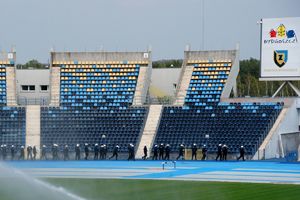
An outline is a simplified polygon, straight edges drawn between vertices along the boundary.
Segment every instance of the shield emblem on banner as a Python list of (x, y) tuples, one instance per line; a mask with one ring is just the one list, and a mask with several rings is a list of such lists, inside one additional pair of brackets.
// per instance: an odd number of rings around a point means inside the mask
[(288, 59), (288, 51), (286, 50), (278, 50), (274, 51), (274, 60), (275, 64), (279, 67), (281, 67), (285, 65)]

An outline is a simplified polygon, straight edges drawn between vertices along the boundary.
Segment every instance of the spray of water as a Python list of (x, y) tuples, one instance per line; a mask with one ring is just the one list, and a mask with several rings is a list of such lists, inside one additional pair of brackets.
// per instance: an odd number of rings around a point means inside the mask
[(78, 196), (69, 192), (61, 187), (57, 187), (43, 181), (34, 178), (18, 170), (4, 164), (5, 163), (0, 163), (0, 194), (1, 200), (7, 200), (5, 199), (14, 200), (23, 200), (21, 199), (39, 200), (86, 200)]

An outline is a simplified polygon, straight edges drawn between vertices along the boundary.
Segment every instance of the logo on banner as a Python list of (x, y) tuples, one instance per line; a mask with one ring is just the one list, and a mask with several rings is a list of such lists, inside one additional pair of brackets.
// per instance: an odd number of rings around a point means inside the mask
[(269, 33), (269, 37), (268, 39), (264, 39), (264, 44), (291, 44), (299, 42), (297, 40), (297, 39), (295, 30), (291, 29), (287, 29), (284, 24), (281, 24), (276, 28), (271, 29)]
[(276, 50), (275, 49), (273, 58), (275, 63), (278, 67), (281, 67), (285, 65), (288, 59), (288, 51), (286, 50)]

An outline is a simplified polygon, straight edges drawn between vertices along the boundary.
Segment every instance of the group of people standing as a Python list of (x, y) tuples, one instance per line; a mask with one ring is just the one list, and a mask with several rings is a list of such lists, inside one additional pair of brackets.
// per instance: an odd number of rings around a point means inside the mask
[[(226, 144), (219, 144), (217, 148), (217, 155), (215, 160), (226, 161), (227, 159), (228, 152), (228, 148)], [(241, 160), (245, 161), (245, 150), (244, 146), (240, 146), (239, 150), (240, 154), (240, 156), (236, 158), (238, 159), (237, 160), (243, 159)]]
[[(107, 155), (108, 149), (105, 143), (100, 145), (96, 144), (92, 145), (85, 143), (82, 148), (81, 145), (80, 144), (76, 144), (74, 149), (75, 153), (75, 160), (81, 160), (82, 149), (83, 149), (84, 157), (85, 161), (90, 159), (90, 154), (93, 153), (94, 155), (92, 159), (97, 160), (107, 160)], [(20, 147), (20, 152), (18, 157), (16, 157), (17, 151), (16, 147), (12, 144), (9, 149), (5, 144), (0, 146), (0, 159), (6, 160), (8, 156), (10, 150), (10, 159), (13, 160), (17, 159), (21, 160), (25, 160), (25, 147), (23, 146)], [(152, 149), (153, 154), (152, 156), (152, 160), (170, 160), (171, 146), (168, 144), (159, 143), (161, 144), (155, 144)], [(223, 144), (219, 144), (217, 147), (216, 156), (215, 160), (227, 161), (228, 149), (227, 145)], [(36, 146), (28, 145), (26, 149), (27, 151), (27, 160), (36, 160), (38, 152)], [(60, 150), (58, 144), (53, 144), (51, 148), (52, 160), (59, 160), (60, 158), (59, 154)], [(131, 142), (128, 146), (128, 160), (135, 160), (135, 147)], [(63, 160), (70, 160), (70, 149), (67, 144), (63, 146), (62, 153)], [(184, 159), (185, 150), (186, 148), (184, 144), (180, 144), (178, 148), (178, 155), (175, 160)], [(192, 152), (191, 160), (197, 160), (197, 153), (200, 151), (196, 143), (191, 145), (191, 154)], [(42, 145), (40, 155), (41, 160), (48, 160), (48, 150), (46, 145)], [(117, 161), (119, 155), (120, 147), (117, 143), (113, 148), (112, 154), (109, 159), (115, 158)], [(200, 160), (207, 160), (207, 155), (208, 149), (205, 144), (200, 148), (202, 156)], [(245, 160), (245, 149), (242, 145), (239, 150), (240, 154), (237, 160)], [(148, 159), (148, 149), (145, 145), (143, 149), (144, 154), (142, 158), (144, 160)]]
[[(164, 145), (163, 143), (159, 144), (155, 144), (153, 147), (153, 153), (152, 160), (170, 160), (171, 146), (168, 144)], [(180, 144), (178, 150), (178, 155), (176, 159), (176, 160), (183, 159), (184, 159), (185, 146), (184, 144)], [(198, 148), (197, 144), (194, 143), (192, 146), (192, 160), (197, 160), (197, 156)], [(207, 155), (207, 149), (206, 145), (203, 145), (201, 149), (202, 155), (202, 156), (201, 160), (205, 160)], [(144, 159), (148, 156), (147, 155), (145, 152), (146, 145), (144, 148), (144, 155), (143, 159)]]
[[(21, 146), (19, 151), (19, 155), (17, 158), (17, 149), (14, 144), (9, 147), (5, 144), (4, 144), (0, 146), (0, 160), (6, 160), (9, 155), (11, 160), (19, 159), (17, 160), (24, 160), (25, 158), (25, 147), (23, 146)], [(30, 160), (36, 160), (37, 158), (37, 150), (36, 146), (34, 146), (28, 145), (26, 149), (27, 151), (27, 159)], [(9, 153), (10, 151), (10, 154)]]
[[(107, 159), (107, 155), (108, 149), (105, 143), (100, 145), (96, 143), (96, 144), (92, 146), (87, 143), (85, 143), (83, 148), (84, 152), (84, 160), (89, 160), (90, 156), (90, 153), (94, 153), (93, 159), (96, 160), (103, 160)], [(59, 160), (59, 149), (57, 144), (53, 144), (51, 149), (52, 155), (52, 159), (55, 160)], [(80, 144), (76, 144), (74, 149), (75, 155), (75, 160), (81, 160), (81, 156), (82, 152)], [(70, 160), (70, 149), (68, 145), (63, 146), (63, 160)], [(41, 158), (42, 160), (46, 160), (48, 159), (47, 154), (47, 147), (46, 145), (42, 145), (41, 152)], [(113, 154), (109, 159), (113, 158), (114, 157), (115, 157), (117, 161), (118, 158), (119, 146), (118, 144), (114, 146)]]

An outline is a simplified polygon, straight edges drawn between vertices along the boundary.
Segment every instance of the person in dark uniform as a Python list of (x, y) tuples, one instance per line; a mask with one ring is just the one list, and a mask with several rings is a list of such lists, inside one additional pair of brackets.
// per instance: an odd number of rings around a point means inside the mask
[(219, 144), (217, 148), (217, 153), (216, 162), (219, 158), (221, 161), (222, 157), (222, 144)]
[(159, 147), (159, 160), (163, 160), (164, 159), (164, 155), (165, 147), (163, 143), (161, 143)]
[(32, 160), (33, 158), (32, 153), (32, 149), (31, 145), (28, 145), (27, 150), (27, 160), (30, 160), (28, 159)]
[(58, 160), (59, 159), (58, 156), (58, 145), (57, 144), (53, 144), (52, 151), (53, 160)]
[(69, 159), (69, 149), (68, 145), (65, 145), (63, 152), (64, 157), (64, 161), (70, 160)]
[(100, 160), (103, 160), (104, 158), (104, 144), (101, 144), (100, 147)]
[(24, 160), (25, 154), (25, 150), (24, 146), (21, 146), (20, 151), (19, 161), (20, 160)]
[(158, 158), (158, 146), (156, 143), (153, 148), (153, 155), (152, 160), (157, 160)]
[(106, 144), (103, 144), (103, 159), (106, 160), (107, 156), (107, 152), (108, 150)]
[(55, 144), (53, 144), (52, 147), (51, 152), (52, 150), (52, 160), (55, 160)]
[(36, 160), (37, 151), (36, 146), (33, 146), (33, 160)]
[(128, 147), (128, 149), (129, 155), (128, 160), (135, 160), (134, 150), (134, 146), (131, 142)]
[(131, 146), (131, 159), (135, 161), (135, 147), (132, 143)]
[(3, 160), (6, 160), (7, 156), (7, 148), (6, 144), (3, 145), (2, 154)]
[(15, 146), (13, 145), (11, 145), (11, 150), (10, 148), (11, 154), (11, 160), (14, 160), (15, 156)]
[(59, 147), (58, 144), (55, 144), (55, 159), (58, 160), (59, 160), (59, 156), (58, 155), (59, 151)]
[(75, 160), (80, 160), (80, 145), (78, 144), (76, 144), (75, 151)]
[(128, 152), (128, 160), (127, 158), (128, 162), (131, 158), (131, 144), (128, 144), (128, 148), (127, 146)]
[(198, 148), (196, 144), (194, 143), (192, 147), (192, 161), (193, 159), (197, 160), (197, 152)]
[(179, 149), (178, 157), (175, 159), (178, 160), (179, 158), (183, 158), (181, 159), (184, 160), (184, 154), (183, 156), (184, 152), (184, 145), (182, 144), (180, 144)]
[(42, 145), (41, 155), (41, 159), (47, 160), (46, 153), (46, 145)]
[(89, 152), (89, 147), (87, 143), (86, 142), (84, 147), (85, 155), (85, 160), (88, 160)]
[(245, 157), (244, 159), (245, 154), (245, 150), (244, 146), (241, 146), (239, 150), (240, 154), (240, 156), (236, 159), (238, 160), (242, 158), (243, 161), (245, 161)]
[(119, 144), (118, 146), (118, 144), (114, 147), (112, 156), (108, 159), (110, 159), (114, 157), (116, 157), (116, 160), (118, 160)]
[(223, 154), (222, 160), (226, 161), (227, 159), (228, 149), (227, 145), (224, 144), (222, 148), (222, 156)]
[(206, 145), (203, 145), (202, 150), (202, 156), (201, 160), (205, 160), (207, 155), (207, 149)]
[(94, 147), (94, 160), (98, 160), (99, 158), (99, 147), (97, 143), (96, 143)]
[(170, 153), (171, 149), (169, 144), (166, 144), (165, 151), (165, 160), (170, 160)]
[(142, 158), (144, 160), (146, 160), (148, 155), (147, 156), (148, 150), (146, 144), (143, 149), (144, 155)]
[(0, 145), (0, 161), (2, 159), (2, 155), (3, 145)]

